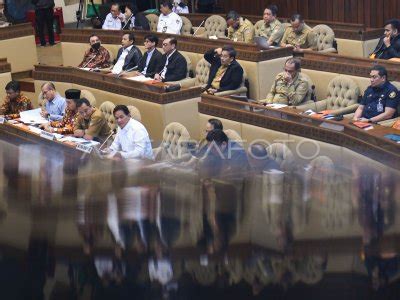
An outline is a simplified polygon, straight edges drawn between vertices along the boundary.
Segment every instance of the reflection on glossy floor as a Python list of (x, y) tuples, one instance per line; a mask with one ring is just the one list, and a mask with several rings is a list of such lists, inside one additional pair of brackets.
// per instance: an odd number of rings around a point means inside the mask
[(0, 279), (2, 299), (275, 299), (391, 299), (396, 299), (398, 292), (400, 223), (397, 217), (399, 206), (399, 173), (355, 155), (352, 163), (334, 164), (326, 157), (309, 166), (299, 166), (291, 171), (264, 173), (203, 181), (196, 172), (166, 164), (116, 163), (27, 143), (20, 140), (0, 137)]

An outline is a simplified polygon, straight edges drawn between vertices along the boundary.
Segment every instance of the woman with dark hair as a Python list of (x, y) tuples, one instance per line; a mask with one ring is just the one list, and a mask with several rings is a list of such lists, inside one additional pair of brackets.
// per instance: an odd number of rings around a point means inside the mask
[(125, 23), (122, 27), (122, 29), (128, 29), (126, 30), (133, 29), (146, 30), (150, 30), (150, 26), (148, 20), (143, 13), (138, 12), (137, 6), (129, 3), (125, 5)]

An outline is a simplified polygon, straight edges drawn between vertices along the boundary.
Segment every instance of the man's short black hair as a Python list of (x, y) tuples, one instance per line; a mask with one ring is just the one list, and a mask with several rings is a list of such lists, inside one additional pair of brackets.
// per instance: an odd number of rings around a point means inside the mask
[(208, 124), (209, 122), (213, 127), (214, 130), (219, 129), (219, 130), (223, 130), (223, 126), (222, 122), (218, 119), (214, 118), (212, 118), (208, 120)]
[(237, 12), (232, 10), (233, 11), (229, 11), (226, 16), (226, 19), (227, 21), (231, 19), (235, 21), (239, 19), (240, 17), (240, 16)]
[(113, 110), (113, 114), (114, 116), (117, 111), (121, 111), (124, 112), (125, 115), (129, 115), (130, 113), (130, 112), (127, 106), (125, 105), (116, 105)]
[(175, 45), (176, 48), (177, 44), (178, 43), (176, 38), (171, 36), (170, 36), (165, 39), (167, 39), (171, 40), (168, 42), (172, 45)]
[(400, 34), (400, 20), (396, 19), (390, 19), (385, 22), (384, 26), (386, 26), (390, 24), (391, 25), (393, 29), (397, 29), (397, 30)]
[(145, 40), (149, 40), (150, 42), (155, 43), (156, 47), (158, 43), (158, 41), (159, 41), (157, 36), (152, 34), (149, 34), (145, 36), (144, 39)]
[(228, 52), (230, 57), (232, 58), (236, 58), (237, 53), (233, 46), (229, 45), (225, 45), (222, 49), (222, 51), (226, 51)]
[(270, 10), (273, 16), (277, 16), (278, 8), (276, 5), (272, 4), (266, 7), (268, 8), (266, 9)]
[(173, 5), (171, 1), (169, 1), (164, 0), (160, 2), (160, 6), (169, 7), (170, 11), (171, 9), (172, 11)]
[(128, 38), (130, 42), (131, 40), (134, 44), (135, 41), (135, 38), (134, 33), (130, 32), (131, 33), (126, 33), (122, 35), (128, 35)]
[(295, 22), (297, 20), (302, 23), (304, 22), (303, 16), (299, 14), (295, 13), (297, 14), (294, 14), (292, 15), (290, 20), (291, 22)]
[(91, 107), (91, 105), (88, 99), (84, 98), (79, 99), (76, 103), (76, 106), (79, 107), (83, 105), (84, 104), (85, 104), (90, 107)]
[(90, 41), (90, 39), (93, 37), (97, 37), (100, 41), (100, 37), (96, 34), (91, 34), (89, 38), (89, 43)]
[(296, 72), (297, 70), (298, 72), (301, 68), (301, 61), (300, 59), (291, 57), (292, 58), (287, 59), (285, 63), (285, 65), (288, 64), (294, 64)]
[(135, 16), (138, 11), (137, 5), (130, 3), (126, 3), (125, 8), (129, 8), (127, 9), (131, 10), (132, 14)]
[(20, 85), (18, 81), (13, 80), (13, 81), (8, 82), (6, 86), (5, 87), (6, 92), (8, 90), (14, 90), (12, 91), (16, 92), (20, 91)]
[(380, 65), (376, 65), (372, 67), (371, 67), (370, 71), (378, 71), (379, 76), (383, 77), (384, 76), (385, 76), (387, 81), (388, 76), (386, 68)]
[(120, 5), (117, 3), (113, 3), (115, 2), (111, 3), (110, 10), (112, 6), (114, 6), (118, 7), (119, 11), (120, 9)]
[(214, 129), (207, 134), (206, 139), (209, 142), (215, 142), (216, 144), (220, 146), (223, 142), (228, 143), (228, 138), (224, 131), (219, 129)]

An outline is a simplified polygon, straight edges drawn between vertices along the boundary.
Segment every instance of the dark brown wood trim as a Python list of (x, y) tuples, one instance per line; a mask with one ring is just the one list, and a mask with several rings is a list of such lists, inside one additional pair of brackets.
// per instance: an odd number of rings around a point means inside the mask
[(0, 40), (13, 39), (19, 37), (34, 35), (34, 30), (31, 24), (29, 23), (22, 23), (24, 24), (13, 25), (6, 27), (0, 28)]
[[(292, 51), (288, 48), (279, 48), (266, 51), (260, 51), (258, 47), (254, 44), (235, 42), (228, 40), (212, 40), (204, 38), (187, 36), (177, 36), (178, 42), (178, 50), (202, 54), (211, 48), (221, 47), (225, 45), (233, 45), (237, 51), (237, 58), (241, 60), (251, 61), (255, 62), (271, 60), (281, 57), (292, 56)], [(61, 35), (61, 42), (78, 43), (88, 43), (88, 37), (92, 34), (97, 34), (104, 44), (120, 44), (121, 36), (128, 31), (113, 31), (112, 34), (108, 31), (100, 30), (76, 29), (64, 29)], [(135, 31), (136, 45), (143, 45), (144, 37), (150, 32), (144, 31)], [(156, 34), (160, 40), (158, 46), (161, 48), (162, 40), (168, 36), (170, 36), (165, 34), (152, 32), (152, 34)]]
[(187, 89), (183, 89), (175, 92), (166, 93), (163, 88), (125, 79), (98, 73), (84, 71), (76, 68), (68, 67), (60, 67), (36, 65), (33, 74), (33, 79), (38, 80), (60, 82), (65, 82), (77, 84), (117, 94), (140, 99), (160, 104), (165, 104), (177, 102), (194, 98), (200, 97), (201, 91), (201, 87), (195, 87)]
[[(264, 128), (312, 139), (344, 147), (394, 168), (400, 170), (400, 145), (388, 139), (384, 138), (384, 134), (399, 133), (394, 129), (376, 125), (374, 130), (370, 131), (361, 130), (351, 124), (349, 120), (344, 120), (339, 122), (314, 119), (300, 114), (297, 110), (289, 108), (281, 110), (273, 110), (264, 108), (258, 105), (249, 104), (225, 98), (208, 95), (202, 95), (202, 100), (198, 105), (200, 113), (223, 118)], [(323, 122), (345, 126), (343, 132), (340, 132), (318, 127)], [(243, 109), (245, 106), (254, 107), (264, 110), (261, 112), (255, 112)]]

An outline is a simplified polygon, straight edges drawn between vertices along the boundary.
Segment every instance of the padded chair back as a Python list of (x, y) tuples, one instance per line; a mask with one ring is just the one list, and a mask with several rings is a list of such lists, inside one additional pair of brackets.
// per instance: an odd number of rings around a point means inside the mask
[(212, 15), (206, 19), (204, 26), (205, 28), (205, 34), (204, 32), (205, 37), (216, 36), (225, 36), (225, 32), (227, 28), (227, 24), (225, 19), (221, 16), (217, 15)]
[(112, 51), (108, 50), (109, 54), (109, 61), (111, 64), (114, 63), (114, 59), (115, 59), (114, 55)]
[(182, 22), (181, 35), (191, 35), (192, 33), (192, 26), (193, 28), (191, 21), (186, 17), (181, 15)]
[(173, 159), (179, 158), (184, 154), (188, 152), (187, 146), (184, 143), (190, 140), (190, 135), (187, 129), (181, 124), (177, 122), (173, 122), (168, 124), (165, 128), (163, 133), (162, 150), (161, 159)]
[(287, 170), (291, 168), (293, 164), (294, 160), (294, 157), (292, 152), (285, 144), (281, 143), (273, 143), (267, 147), (267, 151), (270, 158), (274, 159), (280, 166), (282, 170)]
[(114, 130), (117, 126), (113, 113), (113, 110), (115, 106), (115, 104), (109, 101), (106, 101), (102, 103), (99, 108), (105, 117), (111, 130)]
[(81, 98), (85, 98), (89, 101), (92, 106), (96, 106), (96, 99), (94, 95), (88, 90), (81, 90)]
[(306, 74), (304, 73), (300, 73), (303, 79), (307, 81), (308, 83), (309, 89), (307, 94), (304, 100), (303, 99), (303, 103), (307, 101), (311, 100), (311, 96), (313, 91), (312, 92), (312, 87), (314, 84), (310, 77)]
[(243, 147), (243, 142), (241, 137), (235, 130), (231, 129), (227, 129), (223, 132), (227, 135), (228, 139), (237, 143)]
[(265, 20), (260, 20), (256, 22), (254, 26), (255, 33), (254, 37), (255, 35), (255, 37), (260, 36), (260, 32), (261, 28), (265, 22), (263, 21)]
[(354, 104), (357, 104), (358, 98), (360, 94), (360, 90), (358, 86), (354, 80), (347, 76), (339, 75), (331, 80), (328, 85), (328, 91), (326, 100), (327, 104), (326, 109), (329, 110), (334, 110), (344, 108)]
[(157, 15), (153, 14), (149, 14), (147, 15), (146, 16), (147, 20), (148, 19), (150, 27), (150, 31), (152, 31), (157, 32), (157, 28), (158, 22), (159, 17)]
[(318, 25), (317, 25), (313, 28), (313, 32), (315, 33), (317, 41), (317, 51), (321, 51), (330, 49), (334, 48), (333, 45), (335, 37), (333, 31), (329, 26), (322, 24)]
[(137, 121), (141, 122), (141, 114), (139, 110), (134, 106), (132, 105), (127, 106), (128, 108), (132, 118)]
[(195, 80), (195, 86), (203, 86), (207, 85), (208, 80), (209, 76), (210, 68), (211, 65), (203, 58), (201, 59), (200, 59), (196, 66), (195, 75), (196, 73)]
[(187, 72), (186, 77), (189, 77), (190, 72), (194, 70), (192, 70), (192, 65), (191, 60), (188, 55), (185, 55), (187, 54), (181, 52), (181, 53), (184, 57), (186, 59), (187, 65)]

